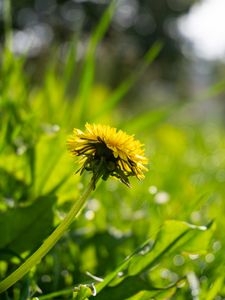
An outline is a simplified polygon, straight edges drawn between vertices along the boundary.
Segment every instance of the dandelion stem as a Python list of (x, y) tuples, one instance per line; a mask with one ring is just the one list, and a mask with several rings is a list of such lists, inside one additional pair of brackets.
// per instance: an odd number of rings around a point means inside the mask
[(86, 200), (90, 193), (94, 189), (96, 181), (92, 179), (87, 188), (79, 199), (72, 207), (68, 214), (61, 223), (34, 253), (19, 267), (11, 274), (3, 280), (0, 284), (0, 294), (6, 290), (22, 278), (26, 273), (30, 271), (31, 268), (41, 261), (41, 260), (53, 247), (62, 236), (69, 227), (73, 221), (84, 205)]

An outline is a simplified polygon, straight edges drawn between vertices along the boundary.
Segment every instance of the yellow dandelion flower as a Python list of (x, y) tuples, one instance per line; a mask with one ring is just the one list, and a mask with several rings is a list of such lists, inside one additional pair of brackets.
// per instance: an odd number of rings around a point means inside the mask
[(143, 146), (139, 141), (134, 139), (134, 137), (127, 134), (121, 130), (117, 131), (116, 128), (113, 128), (107, 125), (93, 124), (92, 125), (87, 123), (85, 132), (78, 129), (73, 129), (73, 135), (67, 142), (69, 151), (75, 156), (81, 156), (80, 162), (82, 166), (79, 171), (83, 172), (85, 170), (92, 171), (93, 173), (94, 183), (101, 177), (105, 180), (110, 176), (117, 177), (122, 182), (129, 186), (128, 176), (136, 176), (139, 180), (144, 178), (143, 170), (144, 172), (148, 169), (143, 165), (147, 165), (147, 160), (144, 154)]

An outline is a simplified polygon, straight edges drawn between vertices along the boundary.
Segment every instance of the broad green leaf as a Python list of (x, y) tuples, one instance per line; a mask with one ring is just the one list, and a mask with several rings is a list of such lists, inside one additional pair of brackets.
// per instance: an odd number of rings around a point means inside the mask
[(178, 252), (201, 253), (207, 250), (208, 244), (212, 235), (211, 223), (207, 226), (197, 226), (189, 224), (188, 223), (175, 220), (171, 220), (165, 222), (154, 239), (149, 240), (124, 261), (118, 268), (105, 277), (104, 281), (96, 285), (97, 295), (107, 286), (113, 283), (114, 286), (122, 284), (124, 279), (130, 276), (134, 276), (152, 268), (160, 262), (160, 260), (169, 254)]
[[(163, 256), (170, 254), (175, 251), (191, 253), (192, 254), (201, 254), (207, 250), (208, 244), (210, 239), (212, 235), (212, 231), (208, 230), (208, 226), (197, 226), (189, 224), (188, 223), (174, 220), (166, 221), (158, 233), (156, 237), (155, 242), (152, 249), (150, 247), (148, 250), (148, 244), (144, 246), (142, 250), (134, 256), (130, 263), (128, 267), (128, 275), (134, 275), (152, 267), (158, 263)], [(210, 223), (209, 227), (212, 225)]]
[(31, 205), (27, 207), (22, 207), (9, 209), (5, 212), (0, 214), (0, 248), (8, 249), (17, 253), (21, 253), (35, 248), (48, 236), (52, 229), (53, 219), (53, 214), (52, 207), (56, 200), (56, 196), (43, 196), (38, 199)]
[(112, 287), (108, 287), (101, 292), (96, 297), (97, 300), (102, 300), (106, 299), (110, 300), (119, 299), (128, 299), (132, 300), (141, 299), (150, 299), (146, 297), (153, 297), (157, 296), (157, 300), (160, 295), (170, 295), (176, 291), (176, 284), (168, 286), (158, 287), (154, 287), (151, 283), (146, 280), (145, 280), (139, 276), (130, 276), (132, 277), (128, 277), (118, 285)]

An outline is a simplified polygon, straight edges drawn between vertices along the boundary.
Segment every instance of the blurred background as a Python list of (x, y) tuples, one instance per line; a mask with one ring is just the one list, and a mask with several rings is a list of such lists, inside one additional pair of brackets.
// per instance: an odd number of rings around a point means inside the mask
[[(140, 60), (155, 41), (161, 41), (163, 45), (162, 50), (153, 64), (141, 79), (126, 96), (123, 107), (130, 110), (140, 110), (170, 103), (183, 102), (190, 102), (191, 118), (201, 119), (210, 118), (223, 118), (225, 110), (223, 101), (224, 93), (221, 94), (221, 84), (223, 87), (225, 48), (224, 22), (223, 14), (225, 7), (224, 0), (205, 0), (199, 1), (179, 0), (163, 0), (158, 2), (149, 0), (119, 0), (111, 23), (101, 43), (97, 48), (96, 82), (112, 88), (116, 86), (134, 70)], [(77, 50), (76, 60), (82, 60), (91, 33), (98, 23), (103, 13), (110, 1), (104, 0), (71, 0), (67, 1), (59, 0), (11, 1), (12, 17), (12, 50), (17, 55), (28, 55), (29, 58), (26, 65), (27, 71), (31, 73), (35, 83), (39, 82), (46, 64), (50, 59), (56, 47), (60, 48), (61, 62), (69, 46), (76, 43)], [(4, 39), (4, 27), (3, 23), (4, 9), (3, 0), (0, 0), (0, 23), (1, 45)], [(201, 99), (203, 94), (208, 96), (200, 104), (195, 101)], [(220, 83), (216, 90), (214, 85)], [(135, 104), (138, 98), (138, 106)]]

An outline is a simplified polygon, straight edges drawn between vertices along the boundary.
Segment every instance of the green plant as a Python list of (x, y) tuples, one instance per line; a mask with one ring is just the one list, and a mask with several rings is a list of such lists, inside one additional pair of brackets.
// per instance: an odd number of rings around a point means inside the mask
[[(26, 277), (9, 289), (7, 293), (1, 294), (1, 299), (31, 299), (36, 296), (40, 299), (91, 299), (96, 292), (96, 299), (188, 299), (192, 297), (209, 300), (217, 297), (224, 297), (224, 263), (223, 250), (224, 233), (221, 229), (224, 225), (224, 156), (225, 152), (224, 139), (224, 129), (219, 122), (212, 123), (207, 122), (201, 124), (193, 120), (186, 121), (179, 118), (185, 106), (176, 105), (165, 107), (159, 107), (153, 110), (124, 117), (120, 106), (127, 93), (157, 56), (162, 46), (159, 42), (155, 43), (132, 74), (114, 90), (95, 82), (95, 53), (111, 19), (114, 10), (113, 3), (105, 13), (90, 40), (79, 77), (78, 89), (74, 91), (71, 87), (72, 76), (76, 66), (76, 46), (69, 49), (59, 74), (57, 54), (47, 67), (39, 85), (33, 83), (25, 70), (26, 57), (15, 57), (7, 45), (1, 55), (0, 87), (0, 276), (2, 281), (31, 255), (51, 233), (82, 192), (83, 186), (90, 180), (87, 174), (81, 177), (72, 175), (76, 169), (68, 155), (65, 142), (73, 127), (83, 128), (85, 121), (111, 124), (125, 130), (131, 134), (136, 133), (146, 145), (146, 151), (150, 161), (149, 170), (144, 181), (139, 182), (131, 181), (133, 188), (131, 190), (109, 179), (105, 184), (99, 184), (83, 213), (73, 223), (70, 230)], [(216, 86), (206, 92), (217, 91)]]

